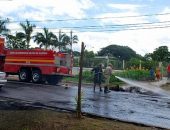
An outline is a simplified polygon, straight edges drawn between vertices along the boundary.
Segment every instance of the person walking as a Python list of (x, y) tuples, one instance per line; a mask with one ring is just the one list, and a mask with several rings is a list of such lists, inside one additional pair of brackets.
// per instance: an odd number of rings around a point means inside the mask
[(109, 87), (110, 77), (112, 74), (113, 67), (112, 64), (109, 63), (104, 72), (105, 82), (104, 93), (106, 93), (110, 92)]
[(156, 70), (156, 77), (158, 81), (160, 80), (161, 76), (161, 72), (159, 67), (157, 67)]
[(168, 78), (166, 79), (170, 80), (170, 63), (167, 67), (167, 76)]
[(98, 66), (93, 68), (91, 71), (92, 74), (93, 72), (94, 76), (94, 88), (93, 89), (95, 93), (95, 88), (98, 83), (99, 87), (101, 92), (102, 90), (101, 85), (103, 76), (103, 72), (102, 67), (103, 69), (103, 64), (99, 64)]
[(155, 80), (155, 72), (153, 68), (151, 66), (149, 73), (150, 71), (150, 79), (151, 81)]

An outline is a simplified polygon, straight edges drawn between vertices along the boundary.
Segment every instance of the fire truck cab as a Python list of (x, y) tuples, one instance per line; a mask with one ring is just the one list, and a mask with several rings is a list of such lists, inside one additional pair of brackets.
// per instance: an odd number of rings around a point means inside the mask
[(52, 50), (34, 49), (4, 49), (4, 41), (6, 41), (2, 38), (0, 38), (0, 71), (3, 71), (11, 75), (17, 75), (19, 76), (19, 80), (23, 82), (28, 82), (32, 81), (34, 83), (43, 83), (47, 82), (50, 84), (57, 84), (63, 77), (64, 76), (72, 76), (72, 58), (73, 58), (70, 54), (61, 52), (57, 52)]

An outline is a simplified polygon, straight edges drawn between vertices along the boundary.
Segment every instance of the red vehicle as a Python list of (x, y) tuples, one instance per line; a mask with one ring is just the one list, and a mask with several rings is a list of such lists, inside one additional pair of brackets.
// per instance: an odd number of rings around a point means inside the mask
[(0, 38), (0, 71), (3, 71), (11, 75), (16, 75), (16, 73), (19, 77), (19, 80), (23, 82), (29, 82), (31, 81), (35, 83), (42, 83), (47, 81), (50, 84), (57, 84), (63, 77), (64, 76), (72, 76), (72, 58), (73, 58), (70, 54), (66, 53), (58, 52), (52, 50), (34, 49), (5, 49), (4, 46), (4, 41), (6, 41), (2, 38)]

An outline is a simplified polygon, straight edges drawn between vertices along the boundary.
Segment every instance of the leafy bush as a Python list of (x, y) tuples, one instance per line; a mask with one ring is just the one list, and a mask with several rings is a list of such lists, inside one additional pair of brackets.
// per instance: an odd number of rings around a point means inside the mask
[[(126, 78), (130, 78), (136, 80), (148, 80), (150, 76), (149, 71), (147, 70), (126, 70), (124, 71), (115, 73), (111, 75), (110, 82), (112, 84), (119, 84), (124, 83), (117, 78), (115, 76), (123, 77)], [(82, 74), (82, 78), (83, 82), (88, 83), (93, 83), (93, 74), (89, 71), (84, 71)], [(67, 81), (78, 82), (79, 76), (80, 75), (75, 75), (75, 77), (71, 78), (66, 78), (63, 80)]]
[[(93, 83), (93, 77), (94, 75), (89, 71), (84, 71), (82, 74), (82, 78), (83, 82), (89, 83)], [(110, 83), (112, 84), (113, 82), (113, 84), (118, 83), (123, 83), (118, 79), (116, 78), (114, 74), (113, 74), (110, 79)], [(74, 77), (70, 78), (64, 78), (64, 81), (67, 81), (78, 82), (79, 76), (80, 75), (75, 75)], [(104, 77), (103, 78), (104, 80)]]
[(134, 79), (137, 80), (145, 80), (149, 79), (149, 75), (150, 77), (149, 72), (148, 70), (127, 70), (114, 74), (121, 77)]
[(89, 71), (84, 71), (82, 75), (82, 77), (83, 81), (90, 82), (94, 81), (93, 80), (93, 74)]
[[(93, 82), (93, 73), (92, 75), (90, 71), (84, 71), (82, 74), (82, 78), (83, 82), (89, 82), (87, 83), (92, 82)], [(74, 82), (78, 82), (79, 78), (79, 75), (78, 74), (73, 77), (66, 77), (65, 76), (64, 81), (69, 82), (70, 81)]]
[(117, 78), (116, 79), (115, 74), (112, 74), (110, 78), (110, 83), (113, 84), (121, 84), (123, 82), (121, 81)]

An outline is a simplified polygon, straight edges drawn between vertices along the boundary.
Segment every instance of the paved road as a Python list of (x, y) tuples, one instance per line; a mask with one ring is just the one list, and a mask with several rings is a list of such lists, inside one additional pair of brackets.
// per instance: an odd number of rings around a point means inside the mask
[[(82, 111), (85, 112), (97, 115), (125, 121), (134, 122), (154, 126), (165, 128), (170, 128), (170, 99), (160, 96), (146, 95), (124, 92), (115, 92), (113, 91), (108, 94), (104, 94), (103, 92), (99, 92), (98, 89), (94, 94), (91, 87), (86, 86), (82, 88), (83, 94)], [(75, 110), (76, 106), (75, 100), (77, 93), (77, 87), (73, 86), (66, 89), (60, 86), (33, 86), (32, 84), (28, 84), (28, 85), (8, 83), (3, 89), (0, 93), (0, 96), (2, 96), (30, 101), (36, 103), (41, 103), (45, 105), (57, 107), (71, 110)]]

